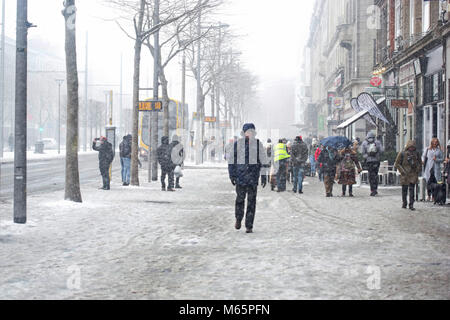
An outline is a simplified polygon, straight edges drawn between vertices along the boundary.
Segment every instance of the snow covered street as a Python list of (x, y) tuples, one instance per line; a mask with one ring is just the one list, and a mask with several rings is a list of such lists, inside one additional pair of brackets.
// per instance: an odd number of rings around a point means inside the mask
[(160, 192), (160, 183), (145, 184), (146, 171), (141, 171), (141, 187), (122, 187), (116, 167), (111, 192), (97, 190), (101, 182), (81, 186), (84, 203), (79, 204), (63, 201), (63, 191), (30, 196), (28, 200), (28, 224), (15, 226), (12, 222), (12, 203), (0, 203), (0, 299), (289, 299), (450, 299), (450, 207), (436, 207), (428, 203), (417, 203), (415, 212), (401, 209), (401, 192), (399, 188), (381, 189), (379, 197), (371, 198), (367, 188), (355, 188), (355, 198), (340, 198), (340, 188), (335, 186), (334, 198), (325, 198), (323, 185), (315, 178), (307, 178), (303, 195), (271, 192), (269, 186), (259, 191), (254, 234), (234, 230), (234, 210), (235, 192), (229, 181), (226, 169), (211, 167), (186, 169), (182, 181), (183, 190), (172, 193)]

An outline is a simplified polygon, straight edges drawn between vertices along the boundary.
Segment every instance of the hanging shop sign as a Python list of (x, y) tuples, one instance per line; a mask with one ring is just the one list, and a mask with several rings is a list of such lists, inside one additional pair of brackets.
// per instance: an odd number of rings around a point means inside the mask
[(335, 97), (334, 100), (334, 104), (333, 104), (336, 109), (342, 109), (344, 104), (344, 99), (341, 97)]
[(382, 82), (382, 79), (379, 77), (372, 77), (372, 79), (370, 81), (370, 85), (373, 87), (377, 87), (381, 86)]
[(408, 100), (398, 99), (395, 99), (391, 100), (391, 107), (396, 108), (408, 108), (409, 102)]

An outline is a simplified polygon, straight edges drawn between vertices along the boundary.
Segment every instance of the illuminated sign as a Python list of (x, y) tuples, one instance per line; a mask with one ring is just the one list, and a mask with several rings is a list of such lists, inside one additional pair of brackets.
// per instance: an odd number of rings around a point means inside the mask
[(139, 111), (146, 112), (152, 112), (150, 111), (160, 112), (163, 110), (162, 103), (162, 101), (143, 101), (139, 102)]

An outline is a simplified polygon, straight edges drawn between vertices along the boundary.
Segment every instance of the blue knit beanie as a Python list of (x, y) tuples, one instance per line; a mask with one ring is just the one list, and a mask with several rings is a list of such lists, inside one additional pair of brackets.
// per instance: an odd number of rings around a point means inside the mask
[(244, 124), (243, 129), (244, 134), (246, 131), (251, 130), (251, 129), (256, 130), (255, 125), (252, 123), (246, 123), (248, 124)]

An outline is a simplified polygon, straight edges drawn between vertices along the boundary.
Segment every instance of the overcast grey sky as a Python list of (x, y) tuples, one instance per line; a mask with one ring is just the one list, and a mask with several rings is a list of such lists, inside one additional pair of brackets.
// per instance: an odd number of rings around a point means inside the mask
[[(238, 41), (239, 50), (243, 53), (241, 60), (245, 66), (258, 76), (262, 84), (275, 81), (282, 78), (298, 76), (300, 55), (309, 31), (309, 21), (312, 13), (313, 1), (299, 0), (228, 0), (218, 19), (232, 26), (231, 30), (244, 37)], [(126, 37), (113, 21), (108, 20), (118, 14), (103, 5), (104, 0), (76, 0), (78, 10), (77, 23), (78, 53), (79, 57), (79, 70), (84, 70), (85, 33), (89, 31), (89, 68), (91, 69), (90, 82), (100, 84), (106, 83), (115, 84), (119, 83), (119, 72), (120, 56), (123, 52), (125, 93), (131, 93), (133, 53), (133, 41)], [(64, 31), (64, 21), (61, 14), (62, 0), (29, 0), (29, 21), (39, 26), (30, 30), (29, 35), (30, 39), (37, 37), (44, 38), (57, 54), (63, 57)], [(7, 36), (15, 38), (16, 0), (7, 0)], [(171, 87), (174, 92), (172, 96), (179, 99), (179, 60), (175, 59), (171, 67), (169, 77), (172, 82)], [(144, 50), (142, 66), (143, 70), (142, 81), (151, 83), (152, 62), (147, 52)], [(196, 94), (192, 82), (188, 88), (188, 99), (191, 105), (195, 105), (195, 99), (191, 95)]]

